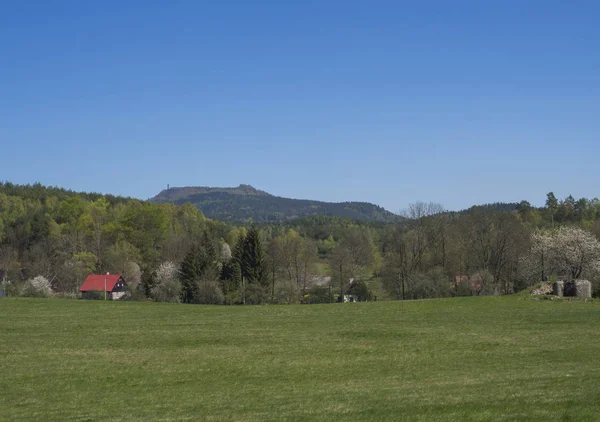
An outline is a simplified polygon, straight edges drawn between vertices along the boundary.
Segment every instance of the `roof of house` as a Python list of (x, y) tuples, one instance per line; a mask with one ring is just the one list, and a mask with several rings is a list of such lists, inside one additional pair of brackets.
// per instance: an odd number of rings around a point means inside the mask
[(483, 278), (480, 274), (476, 274), (472, 276), (463, 275), (455, 277), (456, 282), (455, 280), (456, 286), (457, 286), (463, 283), (467, 283), (470, 282), (473, 289), (477, 290), (481, 289), (481, 287), (483, 282)]
[(353, 295), (352, 291), (353, 291), (355, 287), (359, 284), (354, 278), (350, 278), (348, 283), (344, 286), (344, 291), (346, 295)]
[(107, 275), (101, 274), (90, 274), (86, 279), (82, 286), (81, 285), (80, 291), (104, 291), (105, 286), (104, 284), (106, 278), (106, 290), (110, 292), (114, 289), (115, 285), (122, 276), (119, 274), (111, 274)]
[(324, 286), (328, 285), (331, 282), (332, 278), (331, 276), (321, 275), (316, 275), (312, 277), (309, 280), (313, 285)]

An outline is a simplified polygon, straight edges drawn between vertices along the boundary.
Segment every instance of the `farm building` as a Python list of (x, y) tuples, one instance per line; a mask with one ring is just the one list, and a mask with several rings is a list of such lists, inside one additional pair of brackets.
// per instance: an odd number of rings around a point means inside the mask
[(80, 290), (84, 299), (104, 299), (105, 289), (106, 291), (106, 298), (110, 300), (116, 300), (120, 299), (125, 295), (126, 287), (126, 283), (124, 277), (119, 274), (92, 274), (87, 277)]

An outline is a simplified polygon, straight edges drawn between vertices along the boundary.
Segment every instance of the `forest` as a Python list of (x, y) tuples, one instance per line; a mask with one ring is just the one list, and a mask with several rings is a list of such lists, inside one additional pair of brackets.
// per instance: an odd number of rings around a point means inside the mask
[(350, 293), (360, 300), (402, 300), (457, 296), (511, 294), (546, 280), (584, 278), (592, 281), (596, 296), (600, 291), (600, 200), (594, 199), (557, 198), (548, 192), (544, 207), (535, 207), (525, 200), (515, 206), (500, 204), (473, 207), (461, 212), (447, 212), (441, 205), (433, 203), (412, 203), (395, 222), (366, 222), (338, 217), (314, 216), (267, 224), (236, 224), (207, 218), (190, 203), (179, 205), (90, 193), (80, 193), (39, 184), (21, 186), (4, 181), (0, 186), (0, 281), (4, 295), (79, 297), (78, 290), (89, 273), (124, 274), (128, 287), (127, 299), (206, 304), (330, 303)]
[(368, 222), (372, 221), (391, 222), (396, 220), (398, 216), (381, 207), (367, 202), (341, 202), (337, 203), (309, 200), (278, 197), (257, 189), (249, 185), (241, 185), (235, 188), (185, 187), (181, 188), (169, 187), (150, 200), (154, 202), (167, 202), (182, 205), (189, 202), (210, 218), (240, 224), (256, 223), (260, 224), (287, 221), (295, 219), (322, 215), (352, 219)]

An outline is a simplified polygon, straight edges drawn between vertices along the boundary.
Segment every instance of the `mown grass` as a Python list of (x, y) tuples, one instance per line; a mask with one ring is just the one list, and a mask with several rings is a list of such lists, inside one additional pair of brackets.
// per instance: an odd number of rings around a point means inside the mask
[(291, 306), (219, 307), (149, 303), (122, 303), (63, 300), (0, 299), (0, 420), (111, 421), (183, 420), (306, 421), (332, 420), (503, 421), (591, 421), (600, 419), (600, 303), (533, 301), (512, 297), (487, 297), (425, 301)]

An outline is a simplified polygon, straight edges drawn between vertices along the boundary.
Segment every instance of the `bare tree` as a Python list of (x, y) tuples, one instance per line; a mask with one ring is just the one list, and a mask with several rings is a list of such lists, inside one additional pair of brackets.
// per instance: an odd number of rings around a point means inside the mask
[(281, 237), (274, 237), (268, 241), (266, 249), (266, 258), (267, 266), (269, 270), (269, 275), (271, 279), (271, 302), (274, 303), (275, 299), (275, 285), (278, 272), (283, 265), (283, 254), (282, 241)]
[(414, 273), (422, 269), (423, 259), (428, 246), (427, 237), (422, 227), (411, 228), (402, 224), (395, 229), (390, 250), (385, 258), (384, 273), (387, 279), (393, 282), (396, 298), (404, 300), (407, 298), (406, 287)]
[(529, 262), (533, 263), (534, 266), (538, 268), (538, 272), (540, 276), (540, 281), (545, 281), (547, 277), (547, 269), (551, 263), (550, 254), (550, 246), (552, 243), (551, 235), (547, 232), (538, 230), (531, 234), (531, 252), (529, 256)]
[(349, 282), (350, 278), (356, 278), (359, 271), (371, 265), (374, 259), (374, 245), (370, 233), (364, 229), (350, 229), (346, 235), (336, 247), (333, 252), (330, 264), (334, 278), (337, 280), (340, 286), (340, 296), (343, 296), (345, 284)]
[(293, 230), (289, 230), (283, 235), (278, 238), (277, 245), (280, 262), (287, 276), (290, 281), (295, 281), (298, 287), (305, 289), (307, 281), (312, 271), (312, 268), (317, 259), (317, 252), (316, 245), (309, 239), (301, 237), (298, 233)]
[(437, 228), (436, 221), (433, 217), (443, 214), (443, 208), (440, 204), (432, 203), (418, 202), (410, 205), (402, 214), (405, 218), (404, 222), (399, 223), (394, 230), (389, 250), (385, 260), (385, 272), (388, 279), (393, 281), (396, 298), (405, 300), (407, 297), (406, 288), (412, 276), (423, 269), (423, 262)]
[(488, 213), (476, 212), (463, 219), (463, 241), (471, 261), (472, 267), (476, 272), (487, 271), (492, 275), (494, 282), (502, 284), (502, 288), (505, 294), (509, 293), (512, 279), (511, 264), (517, 262), (521, 254), (526, 251), (527, 238), (525, 228), (515, 215), (506, 213)]

